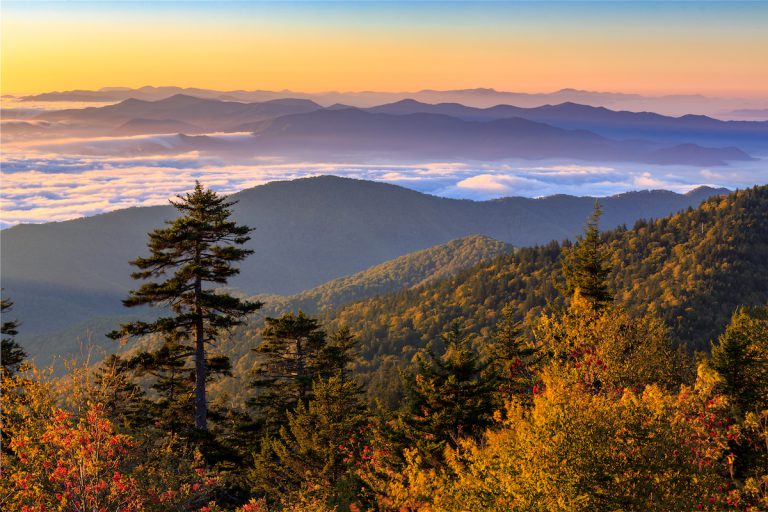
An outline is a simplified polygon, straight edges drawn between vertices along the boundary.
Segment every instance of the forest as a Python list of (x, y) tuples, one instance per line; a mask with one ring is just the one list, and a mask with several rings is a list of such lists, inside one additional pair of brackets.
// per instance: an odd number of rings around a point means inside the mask
[[(123, 302), (128, 308), (159, 304), (155, 318), (127, 323), (107, 335), (121, 345), (138, 338), (136, 347), (95, 364), (73, 360), (65, 377), (35, 366), (15, 338), (22, 326), (13, 320), (12, 297), (2, 300), (2, 409), (0, 509), (15, 512), (58, 511), (621, 511), (768, 510), (768, 185), (707, 199), (697, 208), (601, 233), (599, 203), (578, 239), (513, 249), (478, 239), (463, 243), (483, 249), (484, 260), (450, 275), (430, 268), (433, 278), (396, 291), (388, 287), (387, 273), (407, 271), (407, 261), (315, 291), (330, 307), (303, 312), (301, 298), (269, 304), (269, 296), (248, 297), (225, 287), (252, 251), (243, 247), (252, 229), (231, 220), (233, 202), (200, 185), (172, 203), (181, 216), (148, 235), (149, 256), (133, 259), (135, 287)], [(345, 304), (334, 299), (379, 281), (379, 295)]]

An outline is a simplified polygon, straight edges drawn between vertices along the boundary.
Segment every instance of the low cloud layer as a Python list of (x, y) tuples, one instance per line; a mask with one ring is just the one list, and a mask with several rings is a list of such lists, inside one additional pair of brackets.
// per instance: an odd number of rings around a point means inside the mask
[(52, 149), (18, 145), (14, 148), (4, 148), (2, 159), (2, 189), (0, 222), (4, 228), (20, 223), (60, 221), (130, 207), (166, 204), (168, 199), (189, 190), (197, 179), (221, 193), (230, 193), (272, 181), (327, 174), (392, 183), (427, 193), (448, 197), (481, 200), (510, 196), (534, 197), (563, 193), (567, 194), (603, 196), (639, 189), (665, 189), (682, 192), (704, 184), (732, 188), (743, 187), (766, 182), (765, 160), (731, 168), (708, 169), (678, 166), (620, 165), (589, 165), (559, 161), (512, 161), (488, 163), (444, 162), (392, 165), (316, 162), (290, 162), (277, 158), (252, 158), (235, 160), (194, 152), (132, 156), (67, 154)]

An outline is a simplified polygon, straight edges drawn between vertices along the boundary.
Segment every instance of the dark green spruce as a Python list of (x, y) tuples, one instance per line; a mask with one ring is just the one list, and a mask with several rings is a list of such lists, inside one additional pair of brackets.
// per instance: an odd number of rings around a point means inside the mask
[(258, 396), (249, 403), (255, 406), (264, 422), (267, 432), (274, 434), (285, 424), (286, 413), (295, 409), (300, 402), (306, 405), (312, 394), (313, 381), (320, 375), (327, 342), (327, 335), (317, 320), (300, 311), (296, 314), (287, 313), (277, 318), (267, 318), (265, 327), (262, 333), (263, 342), (255, 349), (258, 359), (254, 370), (255, 378), (251, 385), (258, 390)]
[(206, 380), (208, 375), (206, 347), (214, 343), (220, 333), (242, 323), (246, 315), (260, 309), (261, 303), (245, 301), (223, 292), (219, 288), (240, 271), (232, 264), (246, 258), (252, 251), (239, 247), (249, 240), (250, 227), (237, 224), (230, 219), (233, 203), (209, 189), (204, 190), (198, 181), (195, 190), (170, 203), (181, 213), (179, 218), (167, 222), (168, 227), (158, 229), (149, 234), (150, 257), (140, 257), (130, 262), (140, 270), (131, 275), (136, 280), (163, 279), (143, 284), (122, 302), (128, 307), (151, 305), (168, 307), (173, 315), (159, 318), (153, 322), (136, 322), (122, 325), (120, 330), (108, 334), (115, 339), (128, 336), (141, 336), (154, 333), (163, 335), (167, 343), (185, 348), (177, 352), (194, 359), (195, 398), (194, 417), (195, 428), (207, 430)]
[(608, 286), (608, 280), (611, 270), (609, 262), (610, 254), (598, 228), (600, 218), (602, 211), (598, 202), (596, 200), (593, 212), (586, 225), (583, 236), (579, 236), (576, 245), (563, 249), (562, 264), (562, 271), (565, 282), (565, 295), (571, 297), (578, 291), (581, 297), (590, 301), (597, 309), (613, 301), (613, 296)]
[(418, 353), (411, 374), (408, 379), (408, 410), (404, 418), (404, 433), (412, 446), (417, 446), (428, 461), (436, 465), (442, 460), (441, 455), (446, 446), (457, 447), (460, 438), (467, 436), (476, 436), (491, 424), (493, 412), (498, 406), (496, 399), (496, 381), (487, 363), (481, 360), (480, 356), (473, 346), (471, 337), (462, 332), (455, 322), (448, 331), (441, 336), (446, 351), (439, 356), (429, 346)]

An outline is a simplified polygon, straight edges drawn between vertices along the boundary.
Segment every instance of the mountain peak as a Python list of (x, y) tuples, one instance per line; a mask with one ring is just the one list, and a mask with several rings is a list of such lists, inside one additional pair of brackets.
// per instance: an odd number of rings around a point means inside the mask
[(208, 100), (190, 95), (182, 93), (178, 93), (164, 99), (156, 101), (157, 103), (170, 104), (185, 104), (198, 103), (208, 101), (216, 101), (214, 100)]

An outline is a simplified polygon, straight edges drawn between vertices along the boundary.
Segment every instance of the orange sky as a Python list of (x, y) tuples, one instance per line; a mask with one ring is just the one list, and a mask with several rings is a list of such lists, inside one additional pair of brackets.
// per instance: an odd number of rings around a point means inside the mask
[(71, 89), (95, 89), (105, 86), (179, 85), (220, 89), (290, 89), (298, 91), (357, 90), (394, 91), (483, 87), (526, 92), (557, 90), (564, 87), (647, 93), (698, 93), (768, 97), (768, 3), (640, 4), (366, 4), (169, 3), (165, 2), (133, 4), (72, 3), (45, 4), (4, 2), (2, 13), (2, 92), (15, 94)]

